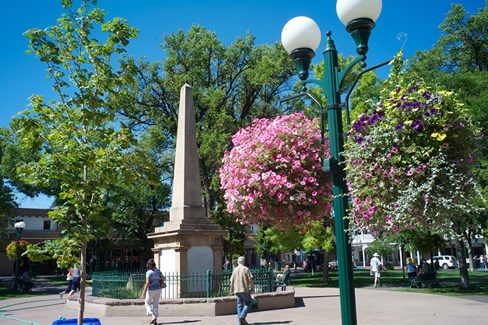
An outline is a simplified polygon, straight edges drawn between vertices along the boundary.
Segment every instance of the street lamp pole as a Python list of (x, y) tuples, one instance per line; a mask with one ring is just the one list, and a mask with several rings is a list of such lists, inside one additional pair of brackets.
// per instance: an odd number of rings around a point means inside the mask
[[(16, 235), (17, 241), (20, 241), (22, 234), (23, 230), (25, 227), (25, 222), (21, 221), (14, 224), (14, 227), (16, 231)], [(19, 265), (19, 259), (18, 255), (16, 259), (15, 270), (15, 287), (18, 288), (18, 283), (19, 283), (18, 279)]]
[[(341, 96), (342, 85), (346, 76), (356, 64), (360, 64), (365, 67), (366, 54), (368, 50), (368, 41), (371, 30), (375, 27), (375, 22), (381, 12), (382, 0), (338, 0), (336, 7), (339, 18), (346, 25), (346, 29), (352, 36), (356, 44), (356, 51), (360, 55), (341, 72), (338, 63), (337, 51), (331, 36), (332, 32), (328, 31), (323, 54), (324, 68), (324, 75), (322, 80), (308, 79), (308, 71), (311, 61), (320, 42), (320, 30), (314, 21), (306, 17), (297, 17), (289, 21), (282, 30), (282, 43), (294, 61), (300, 78), (304, 84), (312, 83), (317, 85), (324, 91), (327, 101), (326, 109), (327, 115), (330, 146), (330, 158), (324, 161), (324, 170), (332, 175), (333, 208), (335, 225), (340, 294), (342, 324), (356, 325), (357, 323), (351, 249), (347, 233), (348, 225), (345, 219), (348, 205), (345, 165), (342, 154), (344, 147)], [(322, 117), (321, 123), (323, 128), (325, 122)]]

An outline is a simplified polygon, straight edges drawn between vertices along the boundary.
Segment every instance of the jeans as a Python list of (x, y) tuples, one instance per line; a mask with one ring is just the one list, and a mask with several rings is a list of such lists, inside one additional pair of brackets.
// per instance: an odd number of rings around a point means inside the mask
[(158, 317), (158, 311), (159, 299), (161, 294), (161, 290), (159, 289), (157, 290), (147, 290), (146, 294), (145, 303), (146, 311), (148, 316), (153, 315), (154, 317)]
[(81, 278), (79, 277), (73, 277), (72, 284), (72, 291), (76, 291), (75, 292), (80, 290), (80, 282)]
[(71, 289), (72, 291), (73, 284), (73, 280), (67, 280), (67, 288), (62, 292), (66, 293), (70, 293)]
[(242, 318), (246, 318), (247, 315), (251, 304), (252, 302), (251, 294), (244, 292), (241, 293), (236, 293), (237, 299), (237, 315), (239, 319)]

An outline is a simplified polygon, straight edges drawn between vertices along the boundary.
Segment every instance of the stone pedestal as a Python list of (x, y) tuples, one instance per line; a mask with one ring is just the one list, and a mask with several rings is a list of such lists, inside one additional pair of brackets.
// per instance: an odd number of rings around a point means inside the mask
[(222, 242), (226, 232), (222, 230), (219, 226), (209, 223), (193, 223), (178, 224), (181, 228), (170, 230), (175, 225), (169, 222), (169, 225), (155, 228), (155, 232), (147, 236), (154, 241), (154, 258), (161, 271), (165, 272), (182, 274), (193, 273), (203, 273), (208, 270), (213, 272), (221, 269), (222, 265)]

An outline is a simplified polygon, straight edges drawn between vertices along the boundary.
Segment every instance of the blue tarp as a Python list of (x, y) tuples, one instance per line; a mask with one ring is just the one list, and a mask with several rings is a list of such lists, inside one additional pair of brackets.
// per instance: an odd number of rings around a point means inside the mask
[[(78, 319), (67, 319), (61, 320), (61, 319), (53, 322), (52, 325), (77, 325), (78, 321)], [(101, 325), (101, 323), (99, 319), (95, 318), (84, 318), (83, 320), (83, 324), (86, 325)]]

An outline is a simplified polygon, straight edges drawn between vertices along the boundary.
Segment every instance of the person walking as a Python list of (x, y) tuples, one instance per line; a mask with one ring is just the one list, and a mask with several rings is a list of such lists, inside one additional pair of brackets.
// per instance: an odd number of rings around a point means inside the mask
[(407, 258), (407, 265), (406, 263), (407, 272), (410, 283), (410, 288), (417, 287), (415, 282), (415, 278), (417, 274), (417, 267), (412, 258)]
[(285, 265), (284, 269), (283, 269), (282, 273), (276, 275), (276, 281), (285, 285), (288, 285), (290, 281), (290, 277), (291, 271), (289, 268), (289, 265)]
[(380, 273), (383, 268), (383, 266), (381, 262), (378, 257), (379, 257), (379, 253), (374, 253), (372, 258), (370, 262), (371, 270), (374, 276), (374, 286), (375, 288), (379, 286), (381, 286), (381, 277)]
[(26, 270), (22, 273), (21, 280), (21, 290), (25, 292), (30, 292), (32, 291), (33, 283), (29, 273), (28, 269), (24, 269)]
[(243, 256), (239, 256), (237, 262), (238, 260), (238, 266), (233, 270), (230, 281), (230, 293), (236, 295), (237, 299), (237, 310), (238, 324), (243, 325), (247, 325), (248, 323), (246, 319), (250, 306), (252, 302), (252, 297), (249, 291), (254, 292), (254, 284), (252, 274), (249, 269), (249, 268), (245, 266), (245, 259)]
[(78, 269), (78, 264), (75, 264), (73, 268), (72, 269), (72, 286), (71, 291), (70, 291), (68, 296), (72, 296), (75, 292), (80, 290), (80, 286), (81, 274), (79, 267)]
[(73, 272), (73, 268), (70, 268), (67, 274), (66, 280), (67, 282), (67, 286), (65, 290), (61, 292), (60, 291), (60, 296), (61, 300), (63, 298), (63, 294), (68, 293), (68, 294), (71, 292), (73, 283), (73, 275), (72, 277)]
[(147, 315), (152, 317), (149, 324), (157, 324), (159, 300), (161, 293), (161, 289), (165, 280), (165, 278), (161, 271), (156, 268), (156, 264), (153, 259), (149, 259), (146, 265), (147, 270), (146, 275), (146, 281), (140, 298), (145, 298), (145, 306)]
[(229, 259), (226, 258), (226, 259), (223, 265), (223, 269), (227, 271), (228, 270), (230, 269), (230, 263)]

